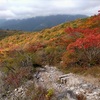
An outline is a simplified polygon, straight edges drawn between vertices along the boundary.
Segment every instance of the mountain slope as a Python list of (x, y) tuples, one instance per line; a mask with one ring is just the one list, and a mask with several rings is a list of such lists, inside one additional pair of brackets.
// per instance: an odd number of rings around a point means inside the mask
[[(65, 28), (66, 29), (68, 27), (79, 28), (77, 27), (82, 28), (93, 28), (91, 29), (95, 28), (99, 28), (100, 26), (100, 21), (98, 20), (99, 16), (98, 15), (96, 16), (92, 16), (87, 18), (79, 19), (73, 20), (75, 21), (67, 22), (63, 23), (58, 25), (51, 28), (45, 29), (38, 32), (31, 32), (15, 31), (9, 31), (5, 32), (7, 31), (4, 32), (10, 34), (11, 32), (12, 34), (11, 38), (10, 36), (9, 36), (0, 41), (0, 42), (4, 42), (5, 44), (5, 45), (10, 42), (12, 42), (13, 38), (15, 39), (17, 43), (19, 43), (20, 45), (23, 44), (28, 41), (29, 42), (43, 41), (41, 40), (46, 41), (48, 41), (56, 38), (60, 38), (66, 36)], [(33, 41), (29, 41), (26, 39), (30, 39), (30, 40), (32, 39)], [(2, 34), (2, 31), (4, 30), (1, 30), (0, 34)], [(3, 46), (4, 45), (0, 45), (2, 48)], [(17, 41), (17, 36), (19, 38)], [(7, 38), (7, 40), (9, 41), (5, 42)], [(17, 44), (13, 42), (12, 44)], [(15, 34), (13, 34), (13, 33), (17, 33)], [(96, 21), (97, 20), (99, 21)], [(22, 40), (24, 41), (22, 41), (21, 40)], [(21, 41), (21, 42), (20, 44), (20, 42)]]
[[(21, 32), (11, 31), (15, 33), (16, 34), (12, 34), (9, 36), (1, 37), (0, 44), (0, 61), (3, 62), (3, 61), (7, 63), (9, 65), (16, 68), (17, 65), (17, 63), (19, 67), (20, 65), (24, 66), (21, 62), (25, 62), (25, 65), (26, 66), (31, 66), (29, 65), (33, 63), (46, 64), (44, 63), (49, 64), (56, 65), (56, 64), (60, 65), (61, 60), (62, 62), (63, 60), (65, 68), (69, 62), (70, 67), (72, 63), (72, 66), (76, 66), (78, 64), (83, 67), (85, 66), (89, 66), (98, 64), (99, 66), (99, 60), (100, 55), (98, 53), (98, 58), (92, 63), (87, 62), (87, 58), (80, 59), (85, 56), (79, 57), (82, 55), (78, 55), (83, 53), (82, 49), (81, 51), (80, 49), (78, 53), (79, 54), (75, 53), (75, 55), (71, 55), (72, 57), (71, 59), (66, 57), (70, 57), (70, 52), (67, 52), (66, 48), (72, 43), (73, 43), (79, 39), (84, 39), (85, 37), (83, 33), (82, 35), (82, 31), (89, 33), (87, 34), (93, 33), (93, 37), (96, 33), (96, 36), (98, 36), (98, 40), (99, 39), (100, 27), (100, 20), (97, 19), (100, 19), (100, 15), (96, 15), (88, 18), (82, 19), (78, 19), (74, 21), (64, 23), (51, 28), (42, 30), (37, 32)], [(67, 32), (65, 32), (65, 29), (71, 27), (70, 29), (71, 29), (70, 31), (77, 33), (79, 33), (79, 30), (82, 29), (81, 32), (81, 34), (77, 34), (77, 37), (72, 35), (72, 36)], [(27, 62), (26, 64), (27, 57), (29, 57), (32, 59), (33, 59), (31, 63)], [(99, 72), (100, 68), (96, 68), (99, 70), (96, 73), (92, 72), (90, 73), (96, 76)], [(94, 49), (92, 50), (100, 50), (99, 47)], [(77, 29), (78, 29), (77, 32), (72, 30)], [(16, 66), (13, 66), (13, 63), (16, 64)], [(96, 40), (97, 39), (93, 39), (92, 41)], [(97, 41), (99, 42), (100, 41), (100, 40)], [(23, 53), (22, 54), (22, 55), (19, 54)], [(96, 28), (96, 32), (95, 30)], [(93, 43), (95, 43), (94, 41)], [(91, 50), (90, 48), (89, 50)], [(98, 75), (97, 77), (99, 77)], [(84, 65), (85, 64), (87, 65)]]
[(4, 19), (0, 19), (0, 25), (1, 25), (5, 22), (7, 21)]
[(69, 21), (76, 20), (74, 19), (80, 18), (84, 18), (88, 16), (82, 15), (50, 15), (52, 16), (38, 17), (32, 18), (20, 20), (10, 20), (3, 22), (5, 23), (0, 24), (0, 28), (4, 29), (17, 30), (32, 31), (36, 31), (47, 28), (58, 25), (59, 24)]
[[(100, 14), (97, 15), (82, 19), (78, 19), (74, 21), (63, 23), (54, 27), (46, 29), (36, 32), (11, 31), (2, 31), (1, 29), (1, 33), (7, 34), (11, 34), (10, 35), (4, 36), (0, 35), (0, 71), (5, 73), (5, 74), (4, 78), (0, 78), (4, 80), (3, 91), (2, 97), (6, 97), (8, 94), (7, 90), (10, 91), (15, 91), (12, 93), (17, 93), (22, 95), (22, 91), (24, 93), (25, 91), (21, 88), (23, 88), (23, 84), (28, 81), (29, 83), (35, 77), (37, 80), (34, 82), (46, 82), (47, 85), (44, 87), (49, 86), (47, 82), (48, 80), (50, 84), (52, 84), (51, 80), (53, 77), (57, 84), (54, 84), (55, 87), (60, 83), (60, 87), (62, 90), (60, 81), (55, 80), (57, 75), (57, 78), (59, 74), (54, 72), (56, 70), (56, 68), (50, 66), (55, 66), (65, 73), (70, 73), (70, 72), (82, 75), (86, 75), (87, 80), (93, 82), (93, 84), (100, 84)], [(100, 86), (97, 86), (97, 89), (92, 85), (90, 83), (86, 85), (85, 81), (79, 80), (81, 81), (83, 85), (80, 84), (74, 77), (70, 80), (72, 80), (71, 85), (77, 86), (73, 84), (74, 80), (72, 79), (75, 79), (75, 82), (78, 82), (78, 88), (74, 87), (76, 91), (78, 89), (77, 93), (79, 91), (79, 84), (83, 90), (83, 86), (86, 90), (86, 91), (82, 90), (78, 97), (80, 100), (80, 96), (83, 100), (84, 94), (87, 98), (93, 96), (93, 100), (95, 100), (96, 96), (94, 93), (95, 92), (96, 94), (100, 93), (100, 89), (99, 88)], [(54, 89), (52, 85), (47, 93), (43, 88), (39, 87), (40, 88), (36, 89), (33, 82), (32, 84), (33, 86), (29, 86), (27, 94), (29, 97), (33, 97), (33, 98), (29, 100), (37, 100), (37, 98), (33, 99), (35, 94), (35, 97), (39, 97), (39, 99), (41, 94), (42, 95), (49, 98), (46, 99), (49, 99), (53, 94), (54, 92), (50, 89)], [(61, 79), (61, 82), (66, 83), (70, 78), (63, 76), (65, 77)], [(48, 65), (48, 71), (46, 67), (44, 68), (43, 69), (44, 65)], [(97, 81), (93, 79), (93, 77), (97, 77)], [(72, 86), (72, 88), (68, 87), (74, 91)], [(88, 74), (90, 78), (87, 78)], [(39, 69), (41, 69), (41, 74)], [(33, 76), (34, 72), (36, 74)], [(45, 77), (40, 77), (43, 75)], [(88, 99), (86, 100), (92, 100), (90, 99), (92, 98)], [(55, 70), (54, 71), (52, 69), (53, 68)], [(73, 76), (73, 74), (69, 74), (71, 75)], [(12, 96), (15, 96), (12, 94), (11, 92)], [(53, 76), (51, 75), (56, 74)], [(65, 85), (64, 88), (65, 90)], [(1, 90), (2, 92), (2, 87)], [(35, 90), (36, 92), (33, 91)]]

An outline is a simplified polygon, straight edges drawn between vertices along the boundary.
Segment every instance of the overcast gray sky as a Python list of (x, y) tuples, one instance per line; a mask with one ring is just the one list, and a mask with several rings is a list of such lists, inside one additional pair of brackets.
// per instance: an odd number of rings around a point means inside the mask
[(48, 15), (63, 14), (81, 14), (90, 15), (97, 14), (97, 13), (100, 8), (100, 0), (0, 0), (0, 19), (4, 18), (7, 19), (19, 19), (28, 18), (36, 16), (44, 16)]

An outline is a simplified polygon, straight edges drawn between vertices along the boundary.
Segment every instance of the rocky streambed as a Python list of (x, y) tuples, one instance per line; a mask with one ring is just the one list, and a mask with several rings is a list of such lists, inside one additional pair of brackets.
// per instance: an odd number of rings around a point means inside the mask
[(29, 84), (34, 84), (35, 81), (35, 86), (40, 86), (47, 89), (52, 89), (55, 93), (55, 97), (51, 99), (54, 100), (78, 100), (77, 97), (78, 96), (85, 96), (83, 97), (87, 99), (85, 100), (100, 100), (100, 87), (99, 85), (95, 85), (86, 81), (80, 76), (70, 73), (68, 74), (64, 74), (55, 67), (49, 66), (46, 65), (44, 68), (39, 68), (39, 70), (33, 75), (34, 79), (27, 82), (20, 87), (16, 89), (12, 92), (6, 97), (2, 99), (2, 97), (0, 100), (25, 100), (26, 96), (25, 92), (27, 91), (27, 87), (31, 85)]

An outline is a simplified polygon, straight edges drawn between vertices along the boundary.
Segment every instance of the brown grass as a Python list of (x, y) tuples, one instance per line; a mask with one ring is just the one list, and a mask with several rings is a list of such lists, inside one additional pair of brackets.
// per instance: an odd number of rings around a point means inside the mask
[(76, 99), (81, 100), (86, 100), (86, 98), (83, 94), (79, 94), (75, 96), (78, 98)]
[(71, 73), (69, 72), (76, 74), (80, 76), (86, 81), (93, 84), (98, 85), (100, 84), (100, 64), (99, 66), (87, 67), (80, 67), (82, 66), (78, 67), (80, 66), (76, 67), (69, 67), (63, 68), (65, 69), (59, 68), (65, 73)]

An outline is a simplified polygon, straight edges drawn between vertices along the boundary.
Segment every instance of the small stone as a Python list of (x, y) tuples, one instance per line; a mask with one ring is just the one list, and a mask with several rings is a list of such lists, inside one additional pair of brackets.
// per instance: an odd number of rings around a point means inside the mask
[(75, 88), (76, 87), (71, 87), (70, 90), (74, 90)]

